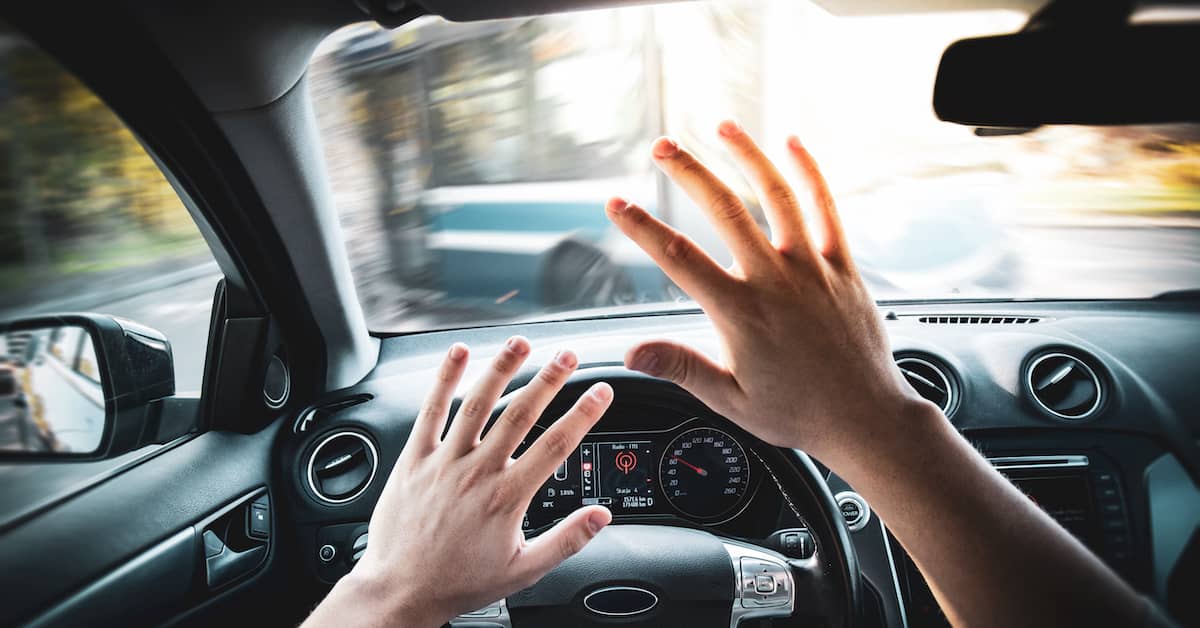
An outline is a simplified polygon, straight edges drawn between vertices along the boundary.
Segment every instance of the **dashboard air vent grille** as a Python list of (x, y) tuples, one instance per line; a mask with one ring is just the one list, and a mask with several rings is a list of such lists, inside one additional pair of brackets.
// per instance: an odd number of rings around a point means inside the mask
[(1025, 381), (1029, 394), (1041, 409), (1054, 417), (1069, 420), (1080, 420), (1090, 417), (1100, 409), (1104, 395), (1102, 380), (1091, 366), (1079, 357), (1061, 352), (1046, 352), (1032, 359), (1026, 368)]
[(1004, 324), (1031, 324), (1040, 322), (1042, 318), (1023, 316), (1018, 317), (1010, 316), (978, 315), (944, 315), (940, 316), (919, 316), (918, 322), (926, 324), (981, 324), (985, 325)]
[(378, 466), (377, 450), (371, 440), (362, 434), (354, 431), (342, 430), (324, 437), (312, 451), (308, 458), (306, 473), (309, 487), (318, 499), (329, 504), (340, 504), (353, 500), (365, 491), (375, 476)]
[(948, 367), (936, 359), (922, 355), (910, 355), (897, 356), (896, 364), (907, 381), (919, 395), (937, 405), (948, 418), (958, 406), (958, 386)]

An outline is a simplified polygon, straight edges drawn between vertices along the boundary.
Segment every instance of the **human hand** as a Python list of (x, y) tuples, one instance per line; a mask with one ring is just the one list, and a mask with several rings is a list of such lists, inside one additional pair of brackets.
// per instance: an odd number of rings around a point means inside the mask
[(453, 345), (441, 367), (436, 386), (426, 400), (376, 506), (369, 526), (370, 542), (362, 559), (329, 597), (343, 597), (323, 604), (309, 621), (314, 624), (343, 623), (347, 619), (336, 610), (370, 608), (370, 625), (439, 626), (454, 616), (480, 608), (534, 583), (561, 561), (582, 549), (612, 518), (608, 510), (598, 505), (579, 509), (537, 538), (527, 543), (521, 529), (522, 514), (543, 482), (575, 447), (608, 407), (614, 394), (606, 383), (595, 384), (517, 459), (510, 458), (524, 437), (579, 363), (571, 351), (560, 352), (515, 397), (481, 441), (480, 436), (501, 394), (531, 351), (526, 339), (513, 337), (464, 400), (445, 438), (441, 438), (454, 392), (468, 361), (466, 346)]
[[(652, 147), (654, 162), (704, 210), (733, 254), (734, 265), (723, 269), (690, 239), (624, 199), (612, 198), (605, 208), (611, 220), (654, 259), (667, 275), (702, 307), (717, 330), (723, 351), (718, 362), (692, 348), (667, 341), (644, 342), (630, 349), (624, 360), (629, 368), (674, 381), (706, 404), (773, 445), (803, 448), (831, 464), (848, 451), (848, 445), (864, 438), (879, 438), (878, 427), (907, 414), (905, 410), (929, 405), (908, 386), (894, 364), (876, 306), (855, 269), (833, 200), (813, 158), (794, 136), (788, 139), (788, 151), (799, 172), (803, 188), (798, 195), (739, 125), (726, 120), (717, 132), (758, 194), (774, 237), (768, 241), (736, 194), (687, 151), (668, 138), (659, 138)], [(810, 236), (801, 213), (802, 203), (816, 212), (815, 238)]]

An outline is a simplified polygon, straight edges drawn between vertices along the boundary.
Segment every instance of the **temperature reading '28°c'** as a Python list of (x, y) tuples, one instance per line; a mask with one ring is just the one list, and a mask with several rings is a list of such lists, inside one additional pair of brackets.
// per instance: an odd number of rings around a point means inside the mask
[(705, 427), (688, 430), (676, 437), (664, 451), (660, 466), (660, 480), (666, 499), (683, 514), (702, 519), (714, 519), (730, 513), (741, 501), (749, 485), (749, 467), (746, 455), (740, 444), (728, 434), (719, 430)]

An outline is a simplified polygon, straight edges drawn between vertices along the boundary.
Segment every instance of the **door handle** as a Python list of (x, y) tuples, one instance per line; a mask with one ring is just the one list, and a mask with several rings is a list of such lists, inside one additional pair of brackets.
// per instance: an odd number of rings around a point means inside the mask
[(262, 561), (266, 554), (267, 549), (266, 545), (261, 545), (237, 552), (228, 546), (211, 530), (206, 530), (203, 534), (204, 545), (206, 554), (206, 570), (207, 582), (210, 589), (215, 589), (241, 576), (254, 570)]
[(197, 524), (195, 528), (201, 532), (206, 580), (209, 590), (214, 591), (256, 570), (265, 563), (270, 542), (271, 522), (271, 505), (269, 495), (265, 489), (259, 489), (243, 497)]

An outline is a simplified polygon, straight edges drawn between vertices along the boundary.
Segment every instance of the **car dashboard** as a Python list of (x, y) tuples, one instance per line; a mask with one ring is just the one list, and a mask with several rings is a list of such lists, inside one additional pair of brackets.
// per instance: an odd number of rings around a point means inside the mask
[[(1144, 594), (1161, 599), (1178, 584), (1175, 571), (1199, 517), (1200, 498), (1183, 469), (1195, 464), (1200, 402), (1195, 355), (1200, 355), (1200, 311), (1194, 301), (930, 303), (887, 305), (880, 308), (900, 370), (918, 392), (944, 407), (951, 423), (1027, 495)], [(513, 333), (527, 336), (535, 348), (528, 366), (509, 389), (520, 387), (558, 348), (572, 348), (581, 357), (580, 373), (620, 373), (623, 351), (637, 341), (664, 337), (717, 354), (717, 338), (701, 313), (670, 314), (532, 323), (381, 338), (379, 365), (360, 385), (331, 394), (300, 412), (280, 434), (279, 472), (287, 487), (280, 500), (296, 532), (304, 566), (318, 587), (327, 587), (350, 570), (368, 544), (367, 521), (395, 458), (399, 454), (446, 347), (457, 340), (469, 343), (476, 357), (467, 374), (467, 382), (483, 368), (483, 361)], [(811, 552), (811, 538), (804, 535), (806, 515), (789, 504), (759, 450), (767, 446), (738, 430), (675, 386), (663, 382), (634, 388), (617, 387), (613, 406), (535, 494), (522, 524), (527, 534), (535, 535), (583, 504), (605, 504), (617, 523), (662, 523), (700, 528), (766, 545), (793, 556)], [(918, 570), (852, 486), (822, 467), (855, 547), (873, 614), (882, 626), (947, 626)], [(547, 410), (521, 447), (527, 446), (572, 399), (565, 393)]]

